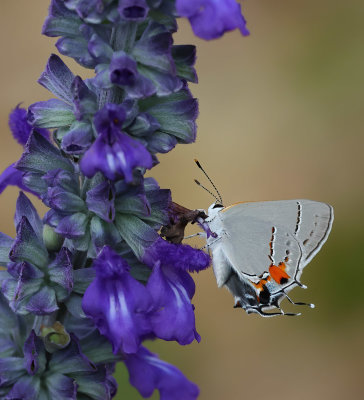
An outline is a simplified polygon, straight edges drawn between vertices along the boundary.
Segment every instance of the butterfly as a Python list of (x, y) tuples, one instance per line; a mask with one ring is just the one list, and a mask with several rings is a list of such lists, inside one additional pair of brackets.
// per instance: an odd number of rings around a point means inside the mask
[(197, 220), (204, 229), (207, 240), (207, 247), (211, 253), (213, 268), (218, 287), (225, 287), (233, 294), (236, 308), (242, 307), (247, 313), (256, 313), (265, 317), (280, 315), (300, 315), (291, 313), (284, 313), (280, 305), (284, 298), (296, 305), (307, 305), (313, 308), (313, 304), (294, 302), (287, 293), (295, 287), (307, 288), (299, 281), (304, 268), (320, 250), (328, 238), (334, 218), (333, 208), (329, 204), (305, 199), (255, 202), (240, 202), (224, 208), (220, 193), (197, 160), (195, 164), (202, 170), (217, 192), (217, 197), (197, 181), (196, 182), (215, 197), (216, 201), (209, 208), (203, 219), (201, 215)]

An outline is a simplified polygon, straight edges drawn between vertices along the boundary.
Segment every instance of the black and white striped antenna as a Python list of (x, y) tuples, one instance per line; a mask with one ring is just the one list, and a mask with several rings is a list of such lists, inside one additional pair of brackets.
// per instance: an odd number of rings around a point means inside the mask
[(199, 169), (201, 169), (204, 174), (212, 185), (216, 192), (218, 196), (218, 197), (205, 187), (198, 181), (195, 178), (195, 183), (202, 187), (205, 190), (213, 196), (216, 200), (220, 202), (221, 206), (223, 204), (221, 195), (217, 188), (200, 163), (196, 158), (195, 160), (194, 160)]

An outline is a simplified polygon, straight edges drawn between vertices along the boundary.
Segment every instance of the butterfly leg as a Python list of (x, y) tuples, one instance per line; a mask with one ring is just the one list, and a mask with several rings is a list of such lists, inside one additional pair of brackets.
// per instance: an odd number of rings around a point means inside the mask
[(294, 302), (285, 292), (283, 292), (285, 296), (288, 300), (291, 303), (295, 305), (302, 305), (307, 306), (311, 308), (315, 308), (315, 305), (311, 303), (298, 302)]
[(264, 312), (262, 309), (254, 308), (248, 308), (250, 309), (246, 309), (246, 311), (248, 314), (255, 313), (259, 314), (260, 316), (267, 317), (272, 317), (282, 315), (286, 315), (281, 311), (282, 312), (268, 313)]
[(217, 242), (223, 238), (221, 237), (217, 237), (216, 239), (208, 243), (204, 246), (201, 248), (199, 249), (201, 250), (207, 248), (208, 248), (213, 245)]
[(246, 309), (246, 311), (248, 314), (252, 313), (256, 313), (264, 317), (271, 317), (284, 315), (285, 316), (298, 316), (302, 314), (300, 313), (285, 313), (280, 307), (279, 310), (281, 312), (276, 312), (268, 313), (264, 311), (263, 312), (263, 308), (248, 308), (250, 309)]
[(207, 236), (206, 232), (199, 232), (185, 237), (182, 239), (188, 239), (199, 236), (202, 237), (207, 238)]

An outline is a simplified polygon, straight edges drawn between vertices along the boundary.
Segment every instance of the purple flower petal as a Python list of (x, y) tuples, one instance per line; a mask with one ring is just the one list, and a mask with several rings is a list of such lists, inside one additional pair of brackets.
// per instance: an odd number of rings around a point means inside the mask
[(112, 343), (115, 355), (120, 349), (125, 353), (135, 353), (139, 347), (143, 336), (150, 331), (149, 323), (146, 317), (146, 313), (150, 311), (151, 305), (151, 298), (146, 288), (129, 274), (129, 265), (109, 247), (104, 247), (92, 266), (96, 269), (96, 277), (84, 294), (82, 305), (84, 311), (94, 322), (102, 334), (106, 336)]
[(241, 12), (241, 5), (235, 0), (176, 0), (176, 9), (180, 16), (189, 18), (193, 30), (196, 35), (204, 39), (208, 40), (217, 38), (221, 36), (226, 32), (238, 28), (243, 35), (248, 35), (249, 33), (246, 27), (246, 22)]
[(199, 342), (201, 339), (195, 328), (195, 320), (194, 309), (190, 299), (194, 296), (195, 286), (193, 280), (187, 272), (175, 270), (169, 267), (161, 267), (159, 261), (154, 267), (153, 272), (148, 281), (147, 288), (150, 292), (157, 310), (151, 316), (152, 327), (155, 335), (164, 340), (175, 340), (182, 345), (190, 344), (195, 339)]
[[(19, 103), (16, 108), (12, 110), (9, 116), (9, 126), (14, 137), (18, 142), (20, 144), (24, 146), (29, 138), (32, 129), (33, 129), (32, 125), (28, 123), (27, 116), (27, 110), (23, 108), (19, 108)], [(38, 129), (38, 133), (39, 133), (43, 136), (48, 139), (49, 137), (49, 131), (45, 129)]]
[(120, 51), (113, 54), (109, 69), (110, 69), (110, 79), (112, 83), (123, 86), (131, 86), (135, 84), (138, 73), (137, 69), (137, 65), (134, 59), (130, 57), (123, 51)]
[(80, 166), (83, 173), (88, 177), (92, 177), (100, 170), (104, 175), (111, 180), (123, 178), (128, 182), (133, 181), (133, 169), (137, 167), (151, 168), (153, 164), (152, 158), (150, 154), (144, 146), (121, 131), (121, 128), (126, 115), (123, 107), (115, 104), (108, 104), (95, 115), (94, 123), (99, 135), (96, 140), (81, 160)]
[(137, 21), (139, 22), (144, 20), (148, 14), (149, 8), (147, 5), (145, 0), (119, 0), (118, 10), (122, 18), (129, 21)]
[(128, 355), (124, 360), (129, 372), (130, 383), (137, 388), (143, 397), (150, 397), (155, 389), (158, 389), (160, 394), (160, 400), (196, 400), (199, 394), (199, 389), (195, 384), (187, 380), (181, 372), (175, 367), (161, 360), (154, 354), (142, 346), (137, 353)]
[(162, 265), (168, 265), (180, 270), (192, 272), (200, 271), (206, 269), (210, 264), (210, 259), (209, 255), (200, 250), (195, 249), (188, 245), (177, 244), (171, 243), (159, 238), (156, 242), (145, 251), (143, 261), (148, 265), (153, 266), (158, 259)]
[(23, 183), (23, 175), (24, 173), (15, 168), (15, 164), (12, 164), (4, 170), (0, 176), (0, 194), (5, 190), (7, 186), (11, 185), (12, 186), (16, 186), (25, 191), (27, 191), (33, 194), (35, 194), (33, 191), (26, 187)]

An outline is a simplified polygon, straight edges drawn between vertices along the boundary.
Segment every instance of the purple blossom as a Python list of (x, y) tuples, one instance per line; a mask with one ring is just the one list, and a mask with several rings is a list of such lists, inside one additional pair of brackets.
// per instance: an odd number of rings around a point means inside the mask
[(23, 182), (23, 173), (15, 168), (14, 164), (12, 164), (6, 168), (2, 173), (0, 176), (0, 194), (5, 190), (7, 186), (11, 185), (16, 186), (21, 189), (32, 193), (35, 194), (35, 193), (25, 186)]
[(159, 238), (155, 243), (146, 250), (143, 260), (147, 265), (153, 266), (158, 261), (160, 261), (162, 265), (167, 265), (183, 271), (196, 272), (206, 269), (210, 264), (210, 259), (209, 255), (200, 250), (195, 249), (188, 245), (177, 244), (171, 243)]
[(18, 142), (20, 144), (24, 146), (28, 140), (32, 127), (27, 120), (27, 110), (19, 107), (17, 104), (17, 107), (10, 112), (9, 117), (9, 126), (14, 137)]
[[(29, 138), (31, 132), (34, 127), (28, 122), (27, 117), (27, 110), (23, 108), (20, 108), (19, 104), (13, 109), (9, 115), (9, 126), (11, 130), (13, 136), (18, 142), (20, 144), (24, 146)], [(38, 133), (39, 133), (46, 138), (49, 138), (49, 131), (45, 129), (37, 129)]]
[[(33, 129), (32, 125), (28, 123), (27, 116), (27, 110), (19, 107), (19, 104), (9, 115), (9, 126), (11, 130), (13, 137), (17, 140), (19, 144), (25, 146), (30, 136)], [(37, 195), (36, 193), (26, 186), (23, 182), (23, 173), (15, 168), (15, 164), (12, 164), (4, 170), (0, 176), (0, 194), (4, 191), (7, 186), (11, 185), (16, 186), (23, 190), (27, 191), (33, 194)], [(49, 131), (45, 129), (39, 128), (37, 132), (47, 139), (49, 139)]]
[(145, 315), (151, 310), (151, 298), (146, 288), (129, 274), (129, 265), (109, 247), (105, 246), (98, 256), (93, 265), (96, 271), (96, 277), (84, 294), (82, 305), (83, 309), (87, 316), (93, 319), (100, 332), (112, 342), (114, 354), (121, 350), (125, 353), (133, 353), (137, 352), (143, 336), (150, 332), (149, 322)]
[(197, 332), (195, 326), (194, 306), (190, 303), (195, 291), (195, 285), (193, 280), (188, 273), (165, 265), (161, 266), (161, 262), (157, 262), (153, 268), (153, 272), (148, 281), (147, 287), (152, 297), (156, 310), (150, 317), (152, 328), (157, 337), (166, 340), (175, 340), (182, 345), (190, 344), (195, 339), (199, 342), (201, 338)]
[(206, 40), (215, 39), (222, 36), (226, 32), (238, 28), (243, 35), (248, 35), (249, 33), (246, 27), (246, 22), (244, 17), (241, 13), (241, 5), (235, 0), (176, 0), (176, 8), (179, 15), (188, 18), (191, 24), (193, 30), (196, 35)]
[(118, 52), (120, 53), (115, 53), (111, 61), (110, 66), (110, 78), (111, 82), (120, 85), (130, 86), (134, 84), (136, 80), (137, 70), (137, 65), (135, 61), (131, 58), (127, 56), (125, 52)]
[(159, 237), (154, 243), (146, 249), (142, 260), (148, 265), (154, 268), (148, 282), (147, 287), (150, 292), (154, 302), (155, 310), (151, 315), (150, 319), (153, 331), (159, 337), (165, 340), (174, 340), (183, 345), (191, 343), (195, 339), (200, 342), (200, 337), (195, 328), (195, 323), (194, 306), (190, 303), (195, 291), (195, 286), (193, 280), (186, 271), (199, 271), (208, 267), (210, 263), (210, 258), (208, 254), (187, 245), (169, 243)]
[(94, 122), (96, 130), (99, 134), (97, 138), (90, 148), (85, 154), (81, 161), (81, 171), (88, 177), (94, 176), (96, 172), (101, 171), (108, 178), (112, 180), (123, 178), (128, 182), (133, 181), (133, 169), (137, 167), (150, 168), (154, 165), (151, 155), (142, 144), (133, 139), (121, 130), (126, 114), (123, 106), (109, 103), (95, 115)]
[(153, 95), (157, 91), (152, 81), (138, 73), (136, 61), (132, 58), (122, 51), (113, 53), (109, 68), (109, 78), (112, 83), (127, 88), (128, 98), (145, 98)]
[(148, 13), (149, 9), (147, 5), (145, 0), (119, 0), (118, 10), (122, 18), (126, 20), (133, 21), (141, 21), (145, 19)]
[(137, 353), (128, 355), (124, 360), (129, 372), (130, 383), (137, 388), (143, 397), (150, 397), (155, 389), (159, 390), (160, 396), (160, 400), (196, 400), (199, 394), (199, 389), (195, 384), (187, 380), (185, 376), (175, 367), (161, 360), (154, 354), (142, 346)]

